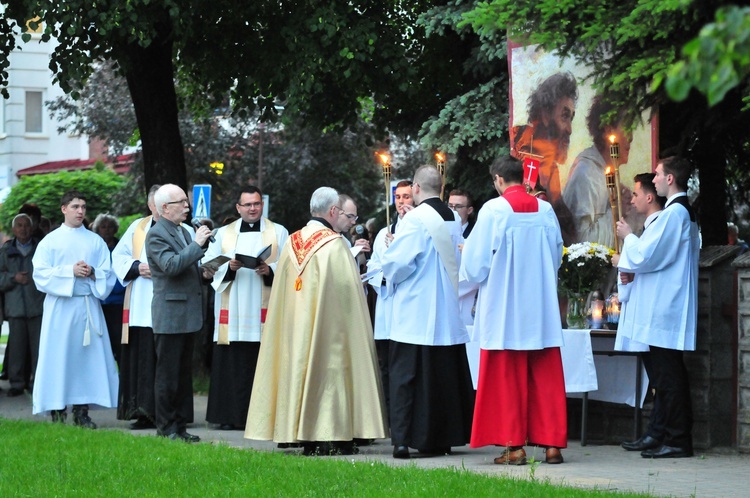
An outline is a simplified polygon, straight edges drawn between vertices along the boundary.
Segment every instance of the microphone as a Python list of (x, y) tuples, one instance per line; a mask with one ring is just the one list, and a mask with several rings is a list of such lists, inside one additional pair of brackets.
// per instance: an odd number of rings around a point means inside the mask
[(355, 233), (353, 237), (354, 240), (365, 239), (369, 239), (369, 236), (364, 226), (360, 224), (359, 224), (355, 226), (354, 231)]
[[(203, 226), (199, 219), (198, 218), (194, 218), (191, 220), (191, 224), (197, 229)], [(208, 238), (211, 243), (215, 243), (216, 241), (212, 234)]]

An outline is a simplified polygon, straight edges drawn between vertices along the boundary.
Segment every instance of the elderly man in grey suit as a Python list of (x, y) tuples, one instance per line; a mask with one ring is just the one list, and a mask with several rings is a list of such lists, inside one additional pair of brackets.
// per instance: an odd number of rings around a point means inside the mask
[[(193, 419), (192, 379), (191, 364), (194, 339), (193, 333), (201, 329), (204, 322), (203, 291), (201, 269), (198, 264), (204, 253), (211, 231), (203, 225), (196, 232), (193, 240), (189, 231), (180, 224), (186, 219), (190, 209), (186, 194), (179, 186), (167, 184), (158, 189), (153, 198), (160, 218), (149, 231), (146, 238), (147, 256), (151, 270), (154, 289), (152, 304), (153, 331), (157, 358), (155, 371), (156, 423), (159, 435), (175, 440), (198, 442), (200, 437), (187, 433), (186, 424)], [(211, 278), (213, 273), (203, 268), (203, 278)]]

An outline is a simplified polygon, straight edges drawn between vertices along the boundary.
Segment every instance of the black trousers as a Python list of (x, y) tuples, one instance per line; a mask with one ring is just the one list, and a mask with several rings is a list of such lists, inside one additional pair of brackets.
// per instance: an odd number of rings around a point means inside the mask
[(9, 324), (9, 332), (8, 345), (6, 349), (7, 357), (7, 371), (11, 387), (23, 390), (28, 386), (32, 386), (38, 358), (42, 315), (34, 317), (26, 318), (8, 318)]
[(688, 375), (683, 359), (683, 351), (650, 346), (650, 354), (656, 392), (654, 403), (655, 407), (663, 421), (663, 439), (665, 445), (692, 450), (692, 432), (693, 418)]
[(193, 420), (192, 360), (195, 333), (165, 334), (154, 333), (154, 337), (156, 357), (155, 382), (155, 393), (156, 423), (159, 434), (166, 436), (175, 433), (181, 433), (185, 431), (187, 423)]
[(473, 386), (464, 344), (449, 346), (427, 346), (402, 343), (390, 340), (389, 349), (390, 419), (392, 442), (394, 446), (404, 445), (423, 450), (439, 449), (465, 445), (470, 441), (474, 402)]
[[(663, 406), (661, 404), (661, 400), (654, 397), (652, 409), (649, 418), (649, 422), (645, 433), (653, 438), (662, 441), (665, 437), (665, 415)], [(650, 352), (644, 352), (640, 353), (649, 381), (649, 388), (655, 388), (654, 373)]]

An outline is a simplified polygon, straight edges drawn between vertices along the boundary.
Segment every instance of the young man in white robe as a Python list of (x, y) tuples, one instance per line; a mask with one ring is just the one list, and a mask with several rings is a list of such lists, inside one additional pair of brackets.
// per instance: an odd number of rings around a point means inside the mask
[[(662, 440), (656, 440), (640, 453), (645, 458), (679, 458), (692, 456), (692, 410), (688, 375), (683, 360), (683, 351), (695, 351), (697, 320), (698, 264), (700, 249), (700, 238), (696, 217), (687, 199), (687, 186), (692, 169), (689, 161), (679, 158), (666, 158), (657, 165), (653, 182), (659, 195), (667, 197), (666, 207), (658, 217), (640, 237), (636, 237), (623, 219), (617, 222), (618, 235), (624, 240), (620, 257), (616, 264), (621, 272), (634, 273), (643, 299), (638, 299), (639, 307), (634, 312), (628, 339), (649, 345), (653, 375), (652, 381), (656, 388), (655, 404), (659, 404), (664, 414), (664, 432)], [(634, 443), (645, 445), (647, 434)]]
[(377, 235), (373, 243), (372, 255), (367, 264), (367, 272), (376, 272), (370, 280), (372, 288), (377, 295), (374, 324), (374, 335), (385, 400), (387, 409), (390, 411), (389, 370), (388, 364), (390, 337), (389, 331), (392, 308), (392, 301), (380, 293), (385, 289), (384, 285), (381, 261), (384, 253), (392, 240), (397, 230), (399, 222), (405, 214), (413, 209), (414, 205), (411, 186), (412, 182), (408, 180), (404, 180), (397, 183), (394, 193), (394, 202), (397, 212), (397, 216), (390, 227), (384, 227)]
[(97, 427), (88, 415), (89, 405), (105, 408), (117, 407), (118, 375), (99, 299), (107, 298), (114, 285), (116, 275), (111, 271), (109, 250), (101, 237), (85, 228), (82, 223), (86, 215), (86, 198), (78, 191), (68, 191), (61, 198), (61, 208), (65, 223), (41, 240), (33, 259), (33, 278), (37, 289), (47, 294), (44, 303), (38, 363), (33, 392), (33, 414), (50, 412), (53, 421), (64, 422), (67, 416), (67, 405), (73, 405), (74, 424), (93, 429)]
[(475, 333), (480, 339), (480, 359), (478, 385), (470, 447), (494, 445), (506, 448), (505, 453), (493, 460), (497, 464), (521, 465), (526, 463), (525, 444), (546, 447), (546, 463), (563, 463), (560, 449), (567, 446), (566, 396), (560, 348), (563, 340), (557, 293), (557, 273), (561, 262), (563, 243), (559, 224), (551, 205), (527, 193), (523, 184), (524, 172), (521, 162), (511, 157), (501, 157), (492, 164), (490, 171), (496, 189), (501, 196), (486, 202), (480, 211), (473, 231), (463, 248), (461, 274), (465, 280), (480, 284), (475, 315)]
[[(639, 311), (643, 306), (642, 299), (649, 299), (649, 291), (641, 286), (641, 279), (635, 279), (633, 273), (619, 272), (618, 295), (621, 305), (620, 317), (615, 342), (615, 350), (622, 351), (639, 352), (646, 370), (649, 380), (653, 379), (653, 373), (650, 354), (648, 345), (628, 339), (633, 335), (632, 331), (633, 323)], [(631, 203), (637, 213), (645, 218), (643, 233), (646, 232), (662, 211), (666, 199), (657, 194), (653, 181), (655, 175), (651, 173), (644, 173), (635, 176)], [(629, 451), (641, 451), (658, 446), (664, 435), (664, 427), (663, 410), (659, 403), (655, 403), (650, 415), (648, 425), (645, 436), (635, 441), (622, 442), (623, 448)], [(619, 257), (615, 255), (615, 263)]]
[[(215, 242), (211, 242), (203, 259), (204, 263), (222, 254), (233, 257), (216, 271), (212, 285), (215, 290), (214, 309), (214, 345), (206, 420), (211, 423), (218, 424), (220, 430), (235, 430), (245, 426), (260, 345), (261, 336), (278, 256), (288, 237), (287, 228), (262, 217), (264, 204), (261, 190), (254, 186), (246, 186), (239, 189), (236, 208), (241, 218), (221, 228), (215, 234)], [(271, 253), (254, 268), (245, 267), (235, 256), (240, 255), (255, 257), (267, 246), (271, 246)]]
[(121, 333), (120, 384), (117, 418), (121, 420), (136, 420), (130, 426), (131, 430), (138, 430), (155, 428), (155, 400), (154, 385), (156, 357), (152, 324), (151, 306), (153, 295), (153, 285), (150, 268), (147, 260), (145, 240), (148, 232), (159, 217), (154, 201), (154, 194), (161, 185), (153, 185), (149, 191), (147, 201), (151, 215), (133, 221), (112, 252), (112, 260), (113, 270), (126, 290), (123, 306), (123, 327)]
[(451, 447), (464, 445), (469, 441), (474, 400), (473, 388), (465, 346), (470, 339), (460, 316), (458, 294), (459, 245), (463, 240), (459, 218), (438, 196), (442, 186), (442, 179), (437, 169), (431, 166), (423, 166), (416, 170), (412, 187), (414, 201), (419, 205), (405, 215), (392, 242), (382, 257), (382, 270), (386, 285), (380, 295), (392, 298), (392, 320), (390, 330), (390, 355), (389, 359), (391, 436), (394, 458), (410, 458), (409, 447), (418, 449), (422, 453), (439, 455), (450, 453)]

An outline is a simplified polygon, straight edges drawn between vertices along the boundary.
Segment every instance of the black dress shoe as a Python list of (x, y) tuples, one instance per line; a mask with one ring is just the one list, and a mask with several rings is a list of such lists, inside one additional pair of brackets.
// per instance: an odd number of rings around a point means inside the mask
[(146, 417), (139, 417), (136, 421), (130, 424), (130, 430), (139, 430), (154, 429), (156, 426), (151, 420)]
[(645, 435), (635, 441), (629, 442), (624, 442), (620, 445), (628, 451), (642, 451), (657, 448), (662, 445), (662, 442), (648, 435)]
[(409, 459), (410, 457), (409, 449), (407, 446), (403, 445), (397, 445), (399, 446), (394, 446), (393, 455), (394, 458), (401, 459)]
[(643, 458), (681, 458), (692, 457), (693, 453), (692, 449), (686, 449), (664, 445), (662, 443), (658, 448), (646, 450), (640, 453)]
[(228, 431), (235, 430), (235, 426), (232, 424), (222, 424), (219, 426), (219, 430), (226, 431)]
[(200, 437), (195, 435), (190, 434), (186, 432), (181, 432), (177, 433), (173, 433), (162, 436), (171, 440), (178, 441), (182, 441), (188, 443), (196, 443), (200, 441)]
[(9, 397), (16, 397), (21, 395), (25, 392), (24, 391), (23, 389), (15, 388), (10, 388), (6, 395)]

